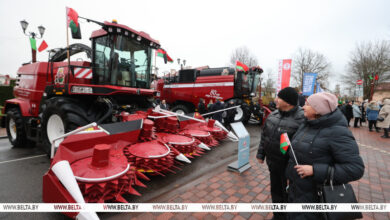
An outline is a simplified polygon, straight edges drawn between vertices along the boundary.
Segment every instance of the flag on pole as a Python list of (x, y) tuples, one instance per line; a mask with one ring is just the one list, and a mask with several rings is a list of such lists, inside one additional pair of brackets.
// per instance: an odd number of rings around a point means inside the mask
[(369, 74), (369, 79), (372, 80), (373, 80), (372, 74)]
[(287, 133), (283, 133), (280, 138), (280, 152), (281, 150), (282, 154), (286, 154), (289, 147), (291, 145), (288, 137)]
[(30, 38), (30, 43), (31, 47), (33, 50), (37, 50), (36, 43), (36, 39), (34, 38)]
[(246, 65), (237, 60), (236, 63), (236, 68), (237, 70), (247, 72), (249, 69)]
[(41, 43), (41, 44), (38, 49), (39, 52), (41, 52), (47, 48), (48, 46), (46, 42), (45, 41), (44, 39)]
[(156, 54), (159, 58), (160, 57), (164, 58), (165, 53), (167, 57), (167, 61), (173, 63), (173, 59), (168, 55), (166, 51), (162, 49), (158, 49), (157, 51), (156, 49)]
[(67, 20), (67, 24), (70, 29), (71, 29), (72, 37), (74, 39), (81, 39), (81, 34), (80, 25), (78, 21), (78, 14), (74, 9), (66, 7)]
[(375, 74), (375, 79), (376, 81), (380, 79), (379, 78), (378, 74)]
[(280, 142), (280, 151), (281, 151), (283, 155), (287, 153), (289, 147), (291, 147), (291, 151), (295, 160), (297, 166), (298, 165), (299, 165), (292, 146), (287, 133), (283, 133), (282, 135), (281, 133)]

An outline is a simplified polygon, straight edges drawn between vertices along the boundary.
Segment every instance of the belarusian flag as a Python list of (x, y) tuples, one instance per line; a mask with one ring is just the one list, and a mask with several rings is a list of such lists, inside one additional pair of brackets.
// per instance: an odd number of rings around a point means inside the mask
[(41, 52), (47, 48), (48, 46), (46, 42), (45, 41), (44, 39), (38, 49), (39, 52)]
[(167, 61), (172, 63), (173, 61), (174, 60), (170, 57), (169, 56), (166, 51), (162, 49), (158, 49), (156, 52), (156, 55), (160, 57), (164, 58), (164, 55), (168, 56), (167, 57)]
[(67, 24), (68, 26), (71, 30), (72, 36), (72, 38), (77, 39), (81, 39), (81, 36), (80, 25), (78, 22), (78, 13), (74, 10), (71, 8), (66, 7), (67, 20)]
[(280, 138), (280, 152), (281, 150), (282, 154), (286, 154), (286, 153), (288, 149), (291, 144), (288, 137), (287, 133), (283, 133)]
[(236, 63), (236, 68), (237, 70), (247, 72), (249, 69), (246, 65), (237, 60)]

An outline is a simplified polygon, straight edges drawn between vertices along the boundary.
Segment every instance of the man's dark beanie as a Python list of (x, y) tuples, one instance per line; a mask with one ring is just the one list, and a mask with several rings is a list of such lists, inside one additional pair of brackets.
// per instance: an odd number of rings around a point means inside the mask
[(279, 91), (278, 96), (280, 98), (284, 101), (290, 104), (291, 105), (296, 106), (298, 102), (298, 94), (294, 88), (290, 87), (287, 87)]

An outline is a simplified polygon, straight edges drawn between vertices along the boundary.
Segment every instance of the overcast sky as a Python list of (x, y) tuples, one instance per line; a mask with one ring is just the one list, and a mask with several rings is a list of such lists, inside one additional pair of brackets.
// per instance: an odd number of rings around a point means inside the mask
[[(62, 47), (66, 46), (66, 27), (65, 6), (71, 7), (76, 10), (80, 16), (102, 21), (116, 19), (121, 23), (140, 31), (146, 32), (159, 41), (176, 63), (165, 65), (160, 58), (156, 65), (163, 71), (178, 67), (176, 58), (187, 59), (187, 64), (193, 67), (207, 65), (214, 67), (228, 66), (231, 53), (236, 47), (247, 46), (258, 59), (260, 65), (265, 70), (272, 69), (277, 77), (278, 60), (292, 58), (299, 47), (311, 49), (324, 54), (332, 64), (333, 84), (340, 78), (336, 77), (344, 72), (351, 52), (359, 42), (372, 41), (385, 39), (390, 41), (390, 0), (328, 0), (244, 1), (204, 1), (200, 0), (192, 1), (140, 1), (100, 1), (96, 0), (72, 1), (46, 1), (32, 0), (12, 1), (0, 0), (0, 74), (8, 74), (15, 75), (20, 65), (31, 60), (31, 52), (28, 38), (23, 34), (19, 21), (25, 19), (29, 22), (28, 30), (38, 32), (37, 26), (42, 25), (47, 28), (44, 37), (50, 48)], [(89, 38), (92, 30), (100, 28), (97, 25), (81, 21), (82, 40), (71, 40), (71, 43), (80, 42), (90, 45)], [(42, 61), (47, 60), (47, 52), (42, 52), (36, 57)], [(42, 42), (38, 39), (37, 46)]]

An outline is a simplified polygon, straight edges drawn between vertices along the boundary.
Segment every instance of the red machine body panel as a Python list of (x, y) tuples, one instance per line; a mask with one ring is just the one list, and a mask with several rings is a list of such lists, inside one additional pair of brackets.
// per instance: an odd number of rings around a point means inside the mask
[(167, 103), (173, 103), (178, 100), (192, 103), (195, 106), (197, 106), (199, 102), (199, 98), (204, 98), (207, 104), (211, 100), (215, 101), (217, 99), (226, 100), (230, 99), (234, 97), (234, 75), (228, 75), (226, 76), (202, 76), (198, 77), (194, 83), (180, 83), (164, 84), (163, 80), (159, 80), (157, 86), (157, 90), (160, 91), (160, 100), (166, 99)]

